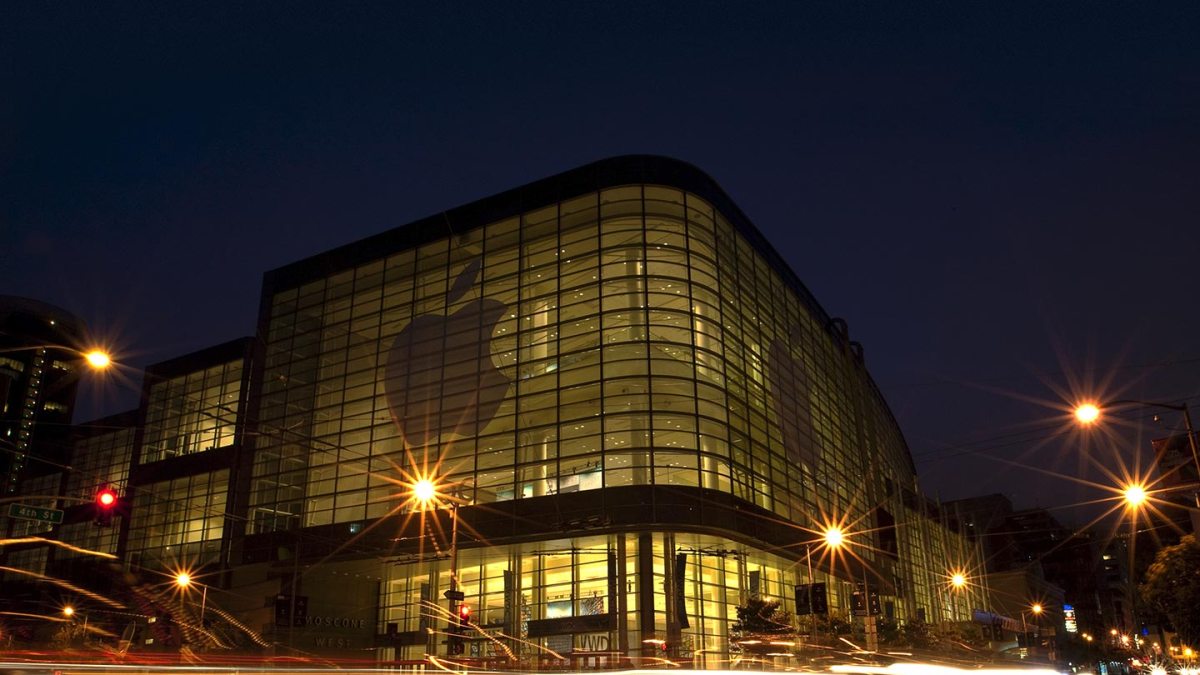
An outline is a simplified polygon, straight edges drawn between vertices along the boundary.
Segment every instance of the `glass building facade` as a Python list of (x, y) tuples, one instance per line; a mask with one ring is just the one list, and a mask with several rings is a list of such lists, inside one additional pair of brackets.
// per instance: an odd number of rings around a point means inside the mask
[(230, 446), (234, 443), (241, 398), (243, 361), (237, 359), (150, 383), (145, 424), (145, 435), (140, 456), (140, 463), (148, 463)]
[(875, 499), (884, 478), (911, 485), (912, 471), (902, 439), (877, 395), (821, 311), (808, 305), (718, 211), (700, 197), (660, 186), (626, 186), (590, 194), (386, 256), (300, 286), (276, 291), (271, 299), (260, 423), (266, 439), (256, 448), (253, 528), (261, 531), (385, 516), (394, 505), (396, 474), (430, 473), (472, 486), (469, 501), (477, 503), (628, 485), (678, 485), (723, 490), (801, 524), (819, 513), (850, 513)]
[[(841, 523), (851, 534), (850, 553), (832, 561), (820, 552), (813, 576), (830, 584), (832, 611), (846, 615), (855, 583), (874, 585), (886, 595), (887, 613), (898, 618), (966, 615), (971, 600), (945, 592), (948, 569), (971, 565), (969, 548), (916, 490), (913, 464), (903, 438), (841, 323), (825, 313), (732, 202), (697, 170), (665, 160), (649, 160), (635, 173), (683, 176), (683, 181), (614, 181), (572, 193), (579, 172), (522, 189), (519, 209), (492, 208), (496, 202), (517, 202), (512, 193), (377, 237), (268, 274), (259, 328), (264, 351), (249, 499), (249, 535), (322, 527), (324, 532), (394, 531), (415, 517), (408, 486), (425, 476), (446, 485), (465, 525), (474, 513), (512, 513), (511, 527), (480, 528), (460, 543), (459, 578), (481, 625), (532, 650), (645, 652), (648, 645), (668, 644), (673, 655), (725, 653), (736, 607), (752, 596), (776, 598), (793, 610), (795, 586), (811, 581), (804, 559), (828, 522)], [(430, 624), (428, 605), (449, 588), (446, 532), (421, 531), (409, 538), (423, 542), (404, 564), (387, 566), (380, 602), (380, 623), (396, 635), (418, 636)], [(704, 504), (746, 508), (783, 528), (770, 537), (751, 537), (731, 523), (722, 528), (659, 508), (643, 522), (617, 523), (608, 513), (616, 502), (635, 507), (656, 495), (690, 495)], [(557, 536), (534, 536), (518, 513), (555, 513)], [(395, 643), (394, 656), (415, 656), (436, 647), (415, 637)], [(502, 644), (479, 637), (470, 647), (481, 658)], [(560, 514), (566, 499), (585, 506), (568, 518)], [(551, 183), (552, 201), (530, 197)]]

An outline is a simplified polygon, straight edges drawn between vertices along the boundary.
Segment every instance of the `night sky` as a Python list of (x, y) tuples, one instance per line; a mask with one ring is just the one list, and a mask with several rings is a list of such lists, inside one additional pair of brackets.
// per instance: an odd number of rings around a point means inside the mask
[[(948, 499), (1002, 490), (1022, 506), (1062, 506), (1103, 497), (1104, 492), (1035, 470), (1100, 476), (1098, 467), (1131, 464), (1179, 421), (1132, 410), (1118, 432), (1085, 439), (1065, 422), (1065, 399), (1088, 394), (1173, 401), (1200, 399), (1200, 320), (1195, 263), (1200, 245), (1200, 3), (432, 3), (11, 3), (0, 9), (0, 293), (36, 297), (78, 313), (134, 367), (254, 332), (262, 272), (370, 234), (606, 156), (646, 152), (681, 158), (710, 173), (760, 227), (832, 316), (844, 317), (904, 430), (929, 494)], [(134, 406), (128, 387), (112, 383), (82, 395), (80, 420)], [(1076, 522), (1084, 510), (1065, 507), (1056, 514)]]

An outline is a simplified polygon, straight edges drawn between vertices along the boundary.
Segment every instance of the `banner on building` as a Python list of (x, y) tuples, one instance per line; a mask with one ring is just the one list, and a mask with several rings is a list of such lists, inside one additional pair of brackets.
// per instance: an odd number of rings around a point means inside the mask
[(679, 627), (685, 629), (690, 627), (690, 623), (687, 615), (685, 603), (685, 583), (687, 564), (687, 554), (683, 553), (677, 553), (675, 561), (675, 573), (674, 578), (676, 611)]

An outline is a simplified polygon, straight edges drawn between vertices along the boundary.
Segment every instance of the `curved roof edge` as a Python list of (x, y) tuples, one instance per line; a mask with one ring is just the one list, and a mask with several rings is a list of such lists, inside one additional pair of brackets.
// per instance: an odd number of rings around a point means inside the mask
[[(386, 253), (415, 247), (561, 201), (599, 190), (631, 184), (654, 184), (677, 188), (705, 199), (721, 212), (767, 261), (835, 337), (844, 341), (846, 337), (832, 326), (832, 318), (751, 220), (711, 176), (691, 163), (665, 156), (636, 154), (609, 157), (429, 216), (272, 270), (264, 274), (260, 321), (264, 318), (270, 302), (270, 294), (278, 289), (294, 287), (379, 258)], [(864, 366), (863, 377), (904, 439), (903, 432), (882, 393)], [(916, 476), (915, 462), (907, 451), (910, 467)]]
[(655, 184), (678, 188), (706, 199), (724, 215), (776, 269), (790, 286), (827, 322), (831, 318), (764, 236), (714, 179), (692, 164), (669, 157), (653, 155), (625, 155), (603, 159), (432, 215), (275, 269), (264, 274), (264, 285), (272, 289), (296, 286), (378, 258), (381, 251), (394, 251), (414, 247), (567, 199), (608, 188), (632, 184)]
[(87, 325), (83, 319), (60, 307), (40, 300), (20, 296), (0, 295), (0, 318), (6, 317), (13, 314), (23, 314), (55, 321), (60, 327), (75, 332), (77, 337), (81, 337), (86, 333)]

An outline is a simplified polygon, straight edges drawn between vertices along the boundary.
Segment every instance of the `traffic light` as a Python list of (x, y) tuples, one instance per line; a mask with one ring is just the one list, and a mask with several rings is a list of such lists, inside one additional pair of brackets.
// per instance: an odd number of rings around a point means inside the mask
[(111, 526), (113, 515), (119, 499), (116, 491), (106, 485), (102, 485), (95, 495), (95, 503), (94, 524), (98, 526)]
[(470, 621), (471, 607), (466, 604), (461, 604), (457, 606), (456, 615), (457, 621), (449, 626), (447, 645), (447, 651), (449, 655), (461, 655), (465, 653), (465, 648), (463, 636), (467, 631)]

